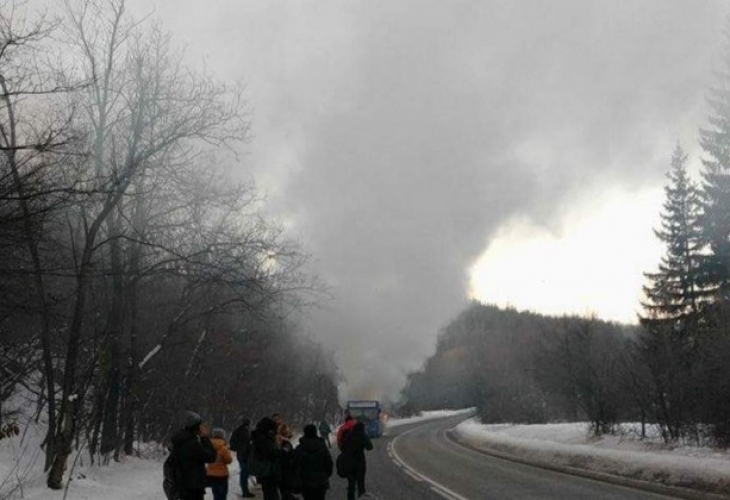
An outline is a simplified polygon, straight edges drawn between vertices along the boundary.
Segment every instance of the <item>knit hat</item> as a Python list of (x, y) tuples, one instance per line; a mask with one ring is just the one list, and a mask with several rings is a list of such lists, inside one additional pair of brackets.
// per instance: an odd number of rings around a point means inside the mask
[(226, 434), (224, 429), (220, 428), (214, 428), (212, 431), (212, 437), (215, 438), (221, 439), (225, 439)]
[(312, 424), (309, 424), (304, 427), (304, 436), (308, 438), (313, 438), (317, 437), (317, 431), (316, 427)]
[(186, 411), (184, 416), (183, 425), (184, 428), (191, 428), (199, 425), (202, 421), (201, 416), (197, 413), (190, 411)]

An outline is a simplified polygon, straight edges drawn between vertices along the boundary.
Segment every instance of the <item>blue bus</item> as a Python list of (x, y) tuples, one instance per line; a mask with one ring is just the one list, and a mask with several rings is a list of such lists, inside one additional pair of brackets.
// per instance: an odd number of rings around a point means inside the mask
[(381, 419), (382, 409), (379, 401), (373, 400), (352, 400), (347, 402), (346, 411), (355, 419), (364, 423), (367, 435), (371, 438), (381, 437), (383, 433), (383, 426)]

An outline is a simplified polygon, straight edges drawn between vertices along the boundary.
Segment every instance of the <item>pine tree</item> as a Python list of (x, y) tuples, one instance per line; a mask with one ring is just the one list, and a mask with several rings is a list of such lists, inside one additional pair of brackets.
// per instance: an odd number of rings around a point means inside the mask
[(688, 176), (685, 165), (687, 157), (678, 144), (672, 157), (668, 184), (665, 188), (666, 199), (661, 217), (661, 228), (655, 231), (656, 236), (666, 244), (666, 253), (662, 259), (657, 273), (644, 273), (651, 283), (643, 289), (649, 301), (643, 304), (649, 318), (658, 319), (679, 319), (698, 312), (701, 303), (707, 294), (701, 285), (700, 268), (701, 253), (703, 242), (701, 229), (699, 225), (700, 205), (698, 189)]
[(703, 285), (716, 301), (730, 299), (730, 21), (725, 32), (726, 44), (716, 86), (709, 90), (707, 101), (710, 108), (709, 126), (700, 130), (700, 144), (707, 156), (703, 160), (704, 167), (701, 200), (701, 207), (700, 223), (707, 248), (702, 260)]

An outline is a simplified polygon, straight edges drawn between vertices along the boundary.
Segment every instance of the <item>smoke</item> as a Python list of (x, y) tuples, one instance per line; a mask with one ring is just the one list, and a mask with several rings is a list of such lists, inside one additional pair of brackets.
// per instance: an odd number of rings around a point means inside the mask
[(410, 0), (371, 2), (310, 1), (245, 3), (229, 0), (216, 2), (216, 9), (203, 9), (198, 2), (158, 2), (158, 13), (192, 49), (188, 57), (201, 57), (219, 76), (246, 78), (254, 111), (254, 137), (246, 164), (269, 194), (269, 210), (285, 221), (315, 256), (314, 268), (333, 287), (334, 299), (311, 315), (309, 331), (334, 349), (346, 380), (342, 396), (396, 395), (407, 372), (418, 367), (434, 349), (437, 333), (467, 302), (468, 271), (501, 226), (517, 215), (548, 226), (570, 207), (572, 198), (611, 186), (655, 186), (662, 183), (673, 145), (680, 139), (691, 152), (704, 111), (704, 92), (711, 76), (712, 61), (721, 45), (720, 29), (725, 10), (721, 0), (702, 2), (668, 0), (607, 2), (598, 0), (454, 2)]

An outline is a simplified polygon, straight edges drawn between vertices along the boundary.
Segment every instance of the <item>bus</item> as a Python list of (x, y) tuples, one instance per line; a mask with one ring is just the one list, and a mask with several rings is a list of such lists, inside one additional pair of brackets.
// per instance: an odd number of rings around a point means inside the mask
[(383, 433), (383, 425), (381, 421), (382, 413), (380, 402), (375, 400), (352, 400), (347, 402), (346, 411), (355, 419), (364, 423), (367, 435), (371, 438), (381, 437)]

